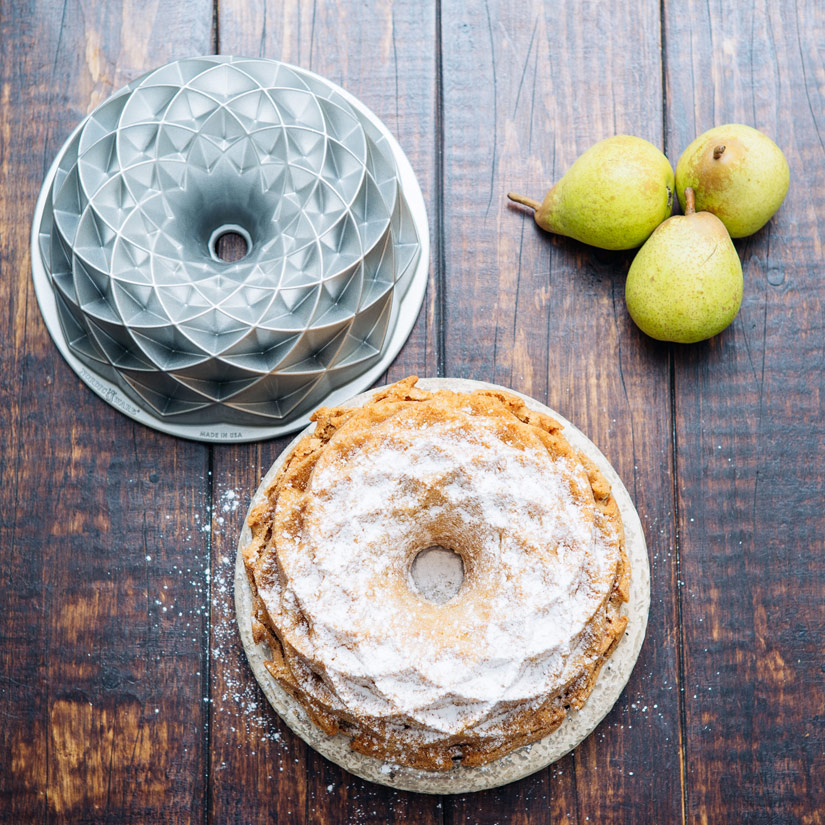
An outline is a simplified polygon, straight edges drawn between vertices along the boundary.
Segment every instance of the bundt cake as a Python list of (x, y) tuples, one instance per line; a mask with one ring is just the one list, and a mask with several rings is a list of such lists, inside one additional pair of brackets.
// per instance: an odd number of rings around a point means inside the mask
[[(242, 552), (253, 595), (254, 640), (268, 644), (267, 670), (325, 733), (349, 735), (352, 749), (384, 761), (432, 771), (486, 764), (557, 729), (568, 711), (584, 705), (600, 669), (620, 639), (627, 622), (619, 610), (628, 597), (629, 573), (622, 521), (608, 482), (590, 460), (569, 445), (555, 419), (527, 408), (519, 397), (495, 390), (427, 392), (412, 377), (376, 392), (363, 407), (320, 408), (314, 415), (315, 430), (298, 441), (249, 517), (252, 541)], [(461, 559), (464, 575), (457, 592), (432, 599), (420, 589), (411, 571), (417, 556), (435, 546), (455, 552)]]

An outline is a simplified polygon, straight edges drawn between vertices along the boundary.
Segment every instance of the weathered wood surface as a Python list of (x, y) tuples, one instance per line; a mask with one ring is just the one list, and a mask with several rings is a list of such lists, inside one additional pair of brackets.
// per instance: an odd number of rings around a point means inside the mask
[(825, 156), (821, 134), (825, 134), (825, 15), (819, 2), (779, 3), (750, 8), (736, 4), (686, 2), (666, 11), (667, 146), (674, 159), (695, 135), (717, 123), (746, 122), (771, 134), (788, 154), (792, 182), (788, 197), (776, 217), (755, 236), (735, 242), (743, 261), (745, 293), (741, 312), (729, 332), (704, 346), (674, 349), (679, 549), (681, 562), (687, 774), (686, 803), (689, 821), (825, 823), (825, 669), (822, 644), (825, 613), (825, 513), (821, 504), (825, 474), (825, 281), (823, 275), (825, 196), (821, 185)]
[(205, 589), (210, 543), (200, 528), (209, 508), (208, 451), (204, 446), (152, 433), (105, 405), (82, 384), (58, 354), (42, 322), (31, 285), (28, 248), (32, 212), (45, 171), (66, 137), (86, 112), (130, 79), (152, 66), (182, 54), (211, 49), (210, 6), (200, 1), (152, 10), (97, 2), (46, 3), (34, 10), (4, 3), (0, 12), (2, 126), (0, 130), (0, 284), (2, 361), (0, 451), (3, 473), (0, 522), (0, 821), (17, 824), (40, 822), (201, 822), (205, 798), (206, 712)]
[[(825, 808), (825, 673), (822, 662), (825, 409), (822, 250), (825, 15), (814, 0), (750, 7), (717, 3), (448, 3), (220, 1), (159, 4), (49, 3), (1, 5), (0, 128), (0, 355), (0, 468), (0, 822), (435, 823), (822, 822)], [(542, 399), (578, 424), (605, 452), (627, 484), (645, 525), (652, 566), (652, 607), (647, 641), (626, 692), (597, 732), (559, 764), (511, 786), (481, 794), (442, 798), (394, 792), (351, 777), (304, 746), (270, 711), (246, 665), (234, 625), (231, 565), (249, 496), (285, 442), (210, 448), (160, 435), (129, 421), (88, 392), (59, 356), (41, 322), (29, 279), (29, 219), (45, 169), (75, 123), (119, 85), (169, 58), (215, 51), (281, 58), (326, 75), (364, 100), (395, 132), (419, 176), (428, 209), (433, 249), (428, 297), (411, 339), (385, 377), (444, 374), (495, 381)], [(688, 348), (655, 344), (636, 331), (623, 308), (623, 280), (631, 258), (544, 235), (503, 197), (509, 188), (540, 196), (585, 147), (610, 134), (630, 131), (664, 147), (672, 162), (696, 133), (730, 119), (764, 128), (785, 149), (792, 167), (792, 191), (776, 219), (753, 238), (738, 243), (746, 276), (745, 302), (733, 328), (709, 344)]]

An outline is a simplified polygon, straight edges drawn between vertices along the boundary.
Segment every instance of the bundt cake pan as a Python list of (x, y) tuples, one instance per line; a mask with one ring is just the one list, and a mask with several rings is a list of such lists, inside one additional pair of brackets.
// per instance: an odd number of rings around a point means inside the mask
[[(273, 60), (209, 56), (176, 61), (142, 76), (109, 98), (80, 123), (61, 150), (47, 176), (37, 204), (32, 235), (32, 267), (37, 298), (48, 329), (65, 359), (91, 389), (125, 414), (164, 432), (205, 441), (246, 441), (286, 434), (307, 425), (309, 413), (321, 403), (337, 403), (372, 385), (404, 345), (418, 314), (426, 288), (429, 248), (426, 214), (419, 186), (401, 147), (375, 115), (345, 90), (310, 72)], [(216, 242), (227, 231), (242, 235), (248, 247), (244, 258), (231, 264), (218, 258)]]

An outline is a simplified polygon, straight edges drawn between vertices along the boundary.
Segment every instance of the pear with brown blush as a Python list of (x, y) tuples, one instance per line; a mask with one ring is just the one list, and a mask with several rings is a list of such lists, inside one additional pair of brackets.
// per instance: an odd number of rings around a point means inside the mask
[(749, 126), (741, 124), (727, 124), (709, 130), (694, 140), (683, 153), (676, 167), (676, 187), (681, 206), (685, 209), (685, 191), (688, 187), (694, 189), (697, 211), (711, 212), (721, 220), (732, 238), (745, 237), (758, 231), (778, 210), (788, 192), (790, 175), (788, 163), (780, 148), (765, 134)]

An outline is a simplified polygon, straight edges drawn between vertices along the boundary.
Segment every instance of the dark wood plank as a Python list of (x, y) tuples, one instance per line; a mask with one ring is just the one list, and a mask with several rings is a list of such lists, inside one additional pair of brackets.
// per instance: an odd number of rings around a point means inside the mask
[(815, 823), (825, 822), (825, 674), (822, 667), (822, 629), (825, 618), (822, 496), (825, 455), (825, 409), (823, 405), (823, 248), (825, 96), (822, 83), (825, 18), (819, 3), (752, 5), (692, 2), (666, 4), (668, 143), (674, 159), (699, 132), (726, 122), (743, 122), (764, 130), (784, 149), (791, 167), (791, 191), (776, 217), (756, 235), (736, 243), (743, 261), (745, 291), (742, 310), (731, 328), (706, 345), (675, 349), (677, 477), (685, 655), (686, 740), (689, 820), (702, 822)]
[(604, 253), (539, 231), (529, 215), (507, 205), (506, 191), (516, 190), (539, 198), (594, 141), (618, 133), (631, 133), (663, 145), (659, 10), (658, 2), (597, 4), (489, 3), (479, 2), (443, 5), (445, 262), (447, 374), (499, 382), (545, 401), (583, 429), (605, 452), (628, 486), (646, 528), (653, 574), (652, 604), (647, 642), (625, 693), (597, 732), (553, 769), (497, 791), (457, 798), (448, 810), (447, 822), (496, 823), (506, 811), (507, 822), (579, 821), (604, 822), (677, 821), (681, 818), (675, 584), (673, 545), (668, 351), (639, 335), (624, 309), (623, 286), (630, 255)]
[[(217, 823), (292, 822), (413, 822), (425, 825), (442, 821), (436, 798), (399, 793), (356, 779), (310, 750), (282, 724), (256, 685), (237, 637), (231, 582), (237, 540), (252, 492), (286, 442), (281, 440), (254, 446), (238, 445), (215, 450), (214, 468), (213, 637), (212, 685), (213, 713), (211, 736), (212, 786), (211, 820)], [(220, 3), (220, 52), (257, 55), (285, 60), (320, 73), (355, 94), (380, 116), (400, 141), (417, 174), (426, 199), (433, 234), (438, 223), (434, 193), (435, 21), (433, 4), (395, 4), (381, 0), (364, 4), (246, 2), (234, 0)], [(427, 300), (413, 334), (383, 380), (395, 380), (411, 373), (436, 374), (435, 292), (432, 278)]]
[(216, 823), (303, 823), (307, 821), (307, 747), (279, 719), (260, 690), (249, 667), (238, 635), (234, 604), (234, 567), (238, 540), (251, 497), (264, 474), (286, 443), (284, 439), (251, 445), (237, 445), (215, 448), (213, 465), (214, 483), (213, 501), (210, 672), (211, 721), (210, 728), (210, 803), (209, 820)]
[(4, 374), (0, 386), (0, 453), (4, 478), (0, 498), (0, 719), (0, 822), (197, 822), (202, 816), (204, 792), (204, 592), (208, 546), (197, 519), (207, 512), (207, 448), (153, 433), (120, 415), (86, 389), (57, 353), (40, 318), (31, 283), (28, 249), (31, 215), (46, 167), (72, 128), (89, 109), (130, 78), (180, 52), (189, 53), (210, 49), (211, 4), (199, 2), (147, 12), (103, 3), (40, 4), (35, 15), (26, 4), (4, 4), (0, 17), (4, 57), (0, 75), (3, 122), (0, 132), (0, 348)]

